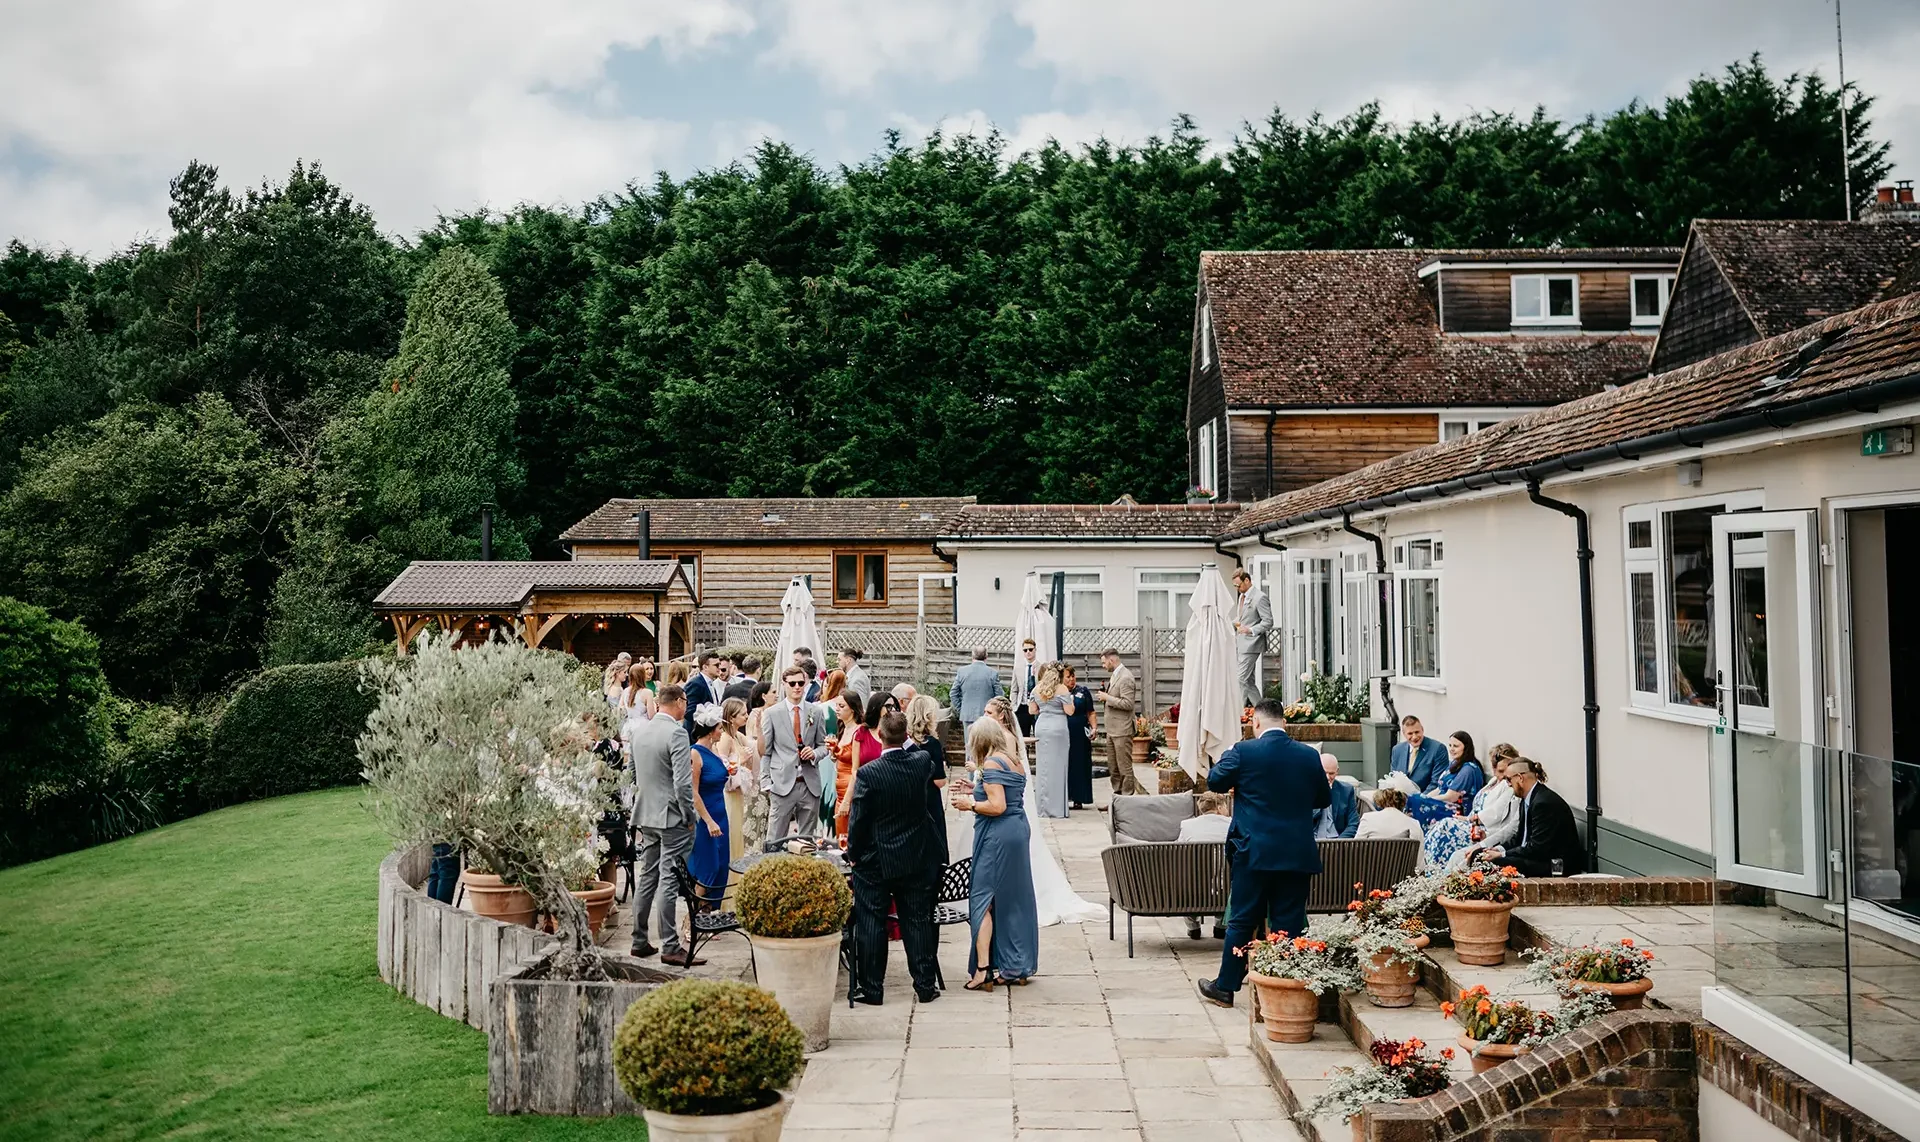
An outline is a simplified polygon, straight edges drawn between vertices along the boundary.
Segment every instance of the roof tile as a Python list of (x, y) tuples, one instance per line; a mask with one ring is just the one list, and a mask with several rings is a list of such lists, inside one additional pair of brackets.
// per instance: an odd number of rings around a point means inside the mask
[(941, 539), (1033, 537), (1060, 538), (1165, 538), (1208, 539), (1240, 512), (1241, 505), (1233, 503), (1181, 504), (1124, 504), (1086, 505), (969, 505), (958, 513)]
[(652, 542), (720, 544), (743, 542), (899, 539), (903, 541), (929, 540), (942, 533), (958, 510), (974, 502), (973, 497), (818, 498), (613, 499), (560, 534), (563, 542), (637, 542), (637, 525), (632, 517), (641, 507), (648, 510)]
[(591, 560), (587, 561), (413, 561), (376, 598), (375, 607), (383, 610), (430, 609), (466, 607), (518, 607), (535, 590), (623, 590), (656, 591), (668, 586), (679, 565), (672, 561)]

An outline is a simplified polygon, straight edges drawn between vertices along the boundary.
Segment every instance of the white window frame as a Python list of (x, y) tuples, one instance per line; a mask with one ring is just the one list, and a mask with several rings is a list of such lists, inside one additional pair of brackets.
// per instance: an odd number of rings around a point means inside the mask
[[(1458, 416), (1443, 415), (1439, 418), (1439, 441), (1445, 442), (1481, 431), (1510, 418), (1512, 414), (1474, 414)], [(1462, 426), (1463, 430), (1459, 436), (1449, 437), (1447, 428), (1454, 425)]]
[(1197, 433), (1196, 485), (1216, 497), (1221, 493), (1218, 484), (1218, 419), (1210, 419), (1199, 426)]
[(1204, 298), (1201, 303), (1198, 326), (1199, 350), (1199, 366), (1203, 371), (1212, 366), (1210, 304)]
[(1166, 592), (1168, 596), (1169, 625), (1184, 628), (1177, 615), (1177, 604), (1173, 597), (1182, 585), (1169, 583), (1147, 583), (1143, 577), (1147, 574), (1192, 574), (1195, 582), (1186, 586), (1185, 592), (1189, 599), (1189, 608), (1191, 612), (1191, 597), (1197, 588), (1201, 572), (1197, 567), (1165, 566), (1145, 566), (1135, 568), (1136, 602), (1136, 616), (1143, 619), (1148, 609), (1140, 605), (1140, 594), (1147, 592)]
[[(1540, 274), (1518, 274), (1510, 276), (1510, 323), (1515, 326), (1576, 326), (1580, 324), (1580, 275), (1576, 273), (1544, 273)], [(1566, 280), (1572, 283), (1573, 313), (1569, 316), (1553, 316), (1549, 314), (1550, 283), (1557, 280)], [(1522, 281), (1539, 282), (1541, 314), (1537, 316), (1523, 316), (1518, 313), (1517, 296)]]
[[(1106, 593), (1104, 581), (1104, 569), (1100, 567), (1076, 567), (1060, 566), (1034, 568), (1035, 573), (1041, 577), (1043, 591), (1051, 592), (1051, 576), (1055, 573), (1061, 573), (1068, 576), (1089, 575), (1094, 577), (1095, 583), (1090, 586), (1084, 584), (1077, 586), (1071, 583), (1065, 585), (1066, 608), (1065, 625), (1070, 628), (1084, 629), (1110, 626), (1105, 620), (1106, 608)], [(1100, 596), (1102, 616), (1102, 621), (1098, 623), (1077, 622), (1073, 598), (1076, 593), (1094, 593)]]
[[(1764, 508), (1763, 492), (1753, 490), (1634, 504), (1621, 509), (1621, 533), (1625, 685), (1631, 711), (1707, 726), (1715, 724), (1718, 716), (1714, 705), (1699, 706), (1671, 701), (1673, 680), (1671, 574), (1666, 564), (1667, 517), (1677, 512), (1718, 506), (1723, 514)], [(1655, 692), (1640, 691), (1634, 673), (1634, 632), (1632, 578), (1637, 573), (1651, 573), (1654, 589), (1655, 663)], [(1651, 547), (1638, 550), (1630, 546), (1631, 529), (1634, 523), (1649, 523)], [(1713, 637), (1710, 618), (1706, 637)]]
[[(1393, 572), (1393, 607), (1394, 629), (1392, 633), (1394, 683), (1420, 689), (1444, 690), (1445, 681), (1444, 657), (1442, 653), (1444, 638), (1444, 534), (1440, 532), (1421, 532), (1394, 536), (1387, 540), (1388, 553)], [(1434, 583), (1435, 605), (1433, 646), (1434, 674), (1416, 675), (1407, 672), (1408, 659), (1406, 584), (1415, 580), (1429, 580)], [(1436, 550), (1428, 568), (1409, 569), (1407, 555), (1410, 544), (1430, 541)]]
[[(1655, 274), (1635, 274), (1630, 276), (1629, 294), (1630, 324), (1639, 327), (1656, 327), (1660, 325), (1668, 308), (1676, 275), (1672, 273)], [(1637, 287), (1639, 282), (1648, 280), (1659, 281), (1659, 313), (1650, 317), (1639, 315), (1634, 308), (1637, 303)]]

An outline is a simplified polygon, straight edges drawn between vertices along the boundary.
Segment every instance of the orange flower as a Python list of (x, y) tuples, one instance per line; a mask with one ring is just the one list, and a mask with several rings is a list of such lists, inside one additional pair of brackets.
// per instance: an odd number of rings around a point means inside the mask
[(1363, 902), (1357, 900), (1349, 903), (1347, 907), (1348, 911), (1352, 912), (1360, 910), (1363, 906)]
[(1485, 877), (1481, 871), (1477, 870), (1473, 870), (1468, 875), (1468, 879), (1470, 883), (1477, 885), (1484, 883)]
[(1447, 1018), (1452, 1018), (1455, 1010), (1454, 1004), (1450, 1002), (1442, 1002), (1440, 1005), (1440, 1010), (1443, 1016)]
[(1443, 1059), (1451, 1061), (1454, 1057), (1454, 1049), (1450, 1048), (1442, 1048), (1439, 1053)]
[(1490, 1013), (1492, 1009), (1492, 1005), (1490, 1001), (1486, 999), (1481, 999), (1476, 1006), (1476, 1013), (1483, 1015)]
[(1354, 889), (1357, 890), (1364, 888), (1364, 881), (1359, 882), (1355, 882), (1353, 886)]
[(1647, 960), (1652, 960), (1655, 958), (1654, 953), (1650, 950), (1643, 950), (1642, 953), (1643, 957)]
[(1514, 866), (1509, 865), (1503, 867), (1499, 870), (1502, 876), (1509, 877), (1518, 877), (1520, 874), (1518, 869)]
[(1623, 938), (1619, 941), (1622, 946), (1630, 948), (1634, 946), (1634, 942), (1632, 938)]
[(1424, 1048), (1425, 1045), (1423, 1041), (1416, 1037), (1406, 1040), (1406, 1046), (1409, 1051), (1417, 1051)]

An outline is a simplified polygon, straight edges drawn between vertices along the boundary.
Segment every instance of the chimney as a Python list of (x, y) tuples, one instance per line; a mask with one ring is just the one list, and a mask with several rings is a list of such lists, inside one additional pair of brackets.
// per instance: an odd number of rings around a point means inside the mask
[(642, 509), (634, 515), (637, 527), (637, 555), (639, 560), (647, 562), (650, 558), (650, 512), (646, 509)]
[(480, 534), (481, 560), (489, 562), (493, 560), (492, 544), (493, 518), (495, 506), (492, 502), (486, 502), (481, 505)]
[(1904, 207), (1911, 207), (1915, 204), (1913, 180), (1901, 180), (1897, 183), (1896, 194), (1898, 204)]
[(1895, 186), (1879, 186), (1876, 192), (1877, 203), (1884, 206), (1893, 204), (1895, 200)]
[(1876, 188), (1874, 200), (1869, 203), (1861, 213), (1861, 221), (1876, 223), (1920, 223), (1920, 204), (1915, 204), (1913, 180), (1900, 180), (1893, 185), (1886, 185)]

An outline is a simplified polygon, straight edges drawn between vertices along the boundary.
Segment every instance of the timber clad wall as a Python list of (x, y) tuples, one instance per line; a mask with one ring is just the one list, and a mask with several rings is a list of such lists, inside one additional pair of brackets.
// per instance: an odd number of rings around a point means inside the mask
[(1758, 340), (1759, 334), (1711, 254), (1695, 245), (1691, 250), (1673, 289), (1672, 299), (1651, 362), (1651, 371), (1658, 374)]
[[(952, 574), (954, 567), (934, 554), (930, 543), (823, 543), (792, 544), (749, 544), (702, 546), (660, 544), (653, 553), (658, 557), (690, 552), (699, 554), (699, 593), (702, 610), (734, 609), (762, 623), (780, 624), (780, 602), (792, 575), (811, 574), (817, 613), (822, 626), (913, 626), (917, 616), (920, 574)], [(887, 552), (888, 603), (884, 606), (832, 606), (833, 555), (834, 551), (883, 551)], [(634, 544), (576, 542), (573, 547), (576, 560), (634, 558)], [(930, 622), (951, 622), (953, 612), (953, 590), (930, 582), (926, 591), (927, 616)]]
[(1273, 418), (1273, 480), (1269, 488), (1266, 467), (1266, 415), (1237, 415), (1230, 418), (1233, 464), (1229, 482), (1230, 497), (1244, 503), (1305, 486), (1439, 441), (1438, 415), (1429, 413), (1394, 414), (1357, 412), (1353, 413), (1283, 413)]
[[(1544, 264), (1538, 271), (1449, 269), (1438, 272), (1443, 329), (1447, 332), (1509, 332), (1513, 329), (1510, 279), (1517, 273), (1538, 272), (1557, 274), (1570, 273), (1577, 276), (1582, 331), (1626, 331), (1631, 327), (1630, 280), (1636, 270), (1559, 270)], [(1664, 267), (1648, 266), (1645, 273), (1660, 272)]]

